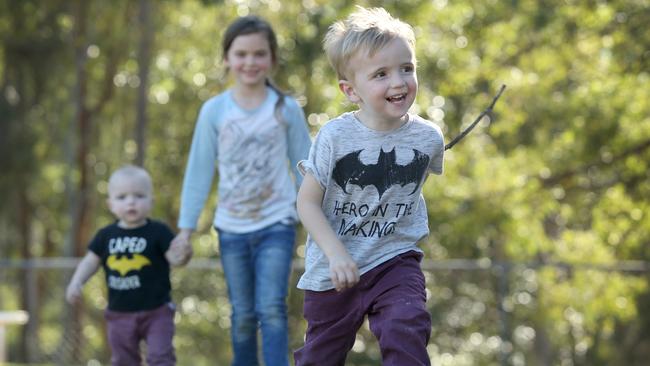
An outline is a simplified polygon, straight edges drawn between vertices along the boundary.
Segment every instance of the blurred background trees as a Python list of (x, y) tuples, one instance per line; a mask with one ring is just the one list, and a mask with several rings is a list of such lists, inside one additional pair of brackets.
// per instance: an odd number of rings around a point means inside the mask
[[(425, 185), (432, 234), (424, 244), (431, 311), (434, 321), (430, 353), (438, 365), (642, 365), (650, 356), (649, 278), (650, 242), (649, 196), (650, 124), (650, 6), (649, 1), (415, 0), (354, 1), (202, 0), (75, 1), (0, 0), (0, 149), (2, 177), (0, 185), (0, 310), (25, 309), (31, 313), (28, 325), (10, 333), (9, 357), (20, 362), (107, 360), (100, 312), (105, 303), (103, 283), (96, 281), (82, 308), (67, 308), (62, 292), (70, 271), (23, 266), (12, 271), (9, 260), (81, 256), (92, 232), (112, 219), (103, 202), (109, 172), (125, 162), (141, 162), (154, 176), (156, 199), (154, 216), (175, 225), (184, 166), (197, 112), (202, 102), (230, 85), (221, 62), (220, 43), (223, 30), (236, 16), (252, 13), (266, 17), (278, 32), (281, 61), (274, 79), (301, 101), (313, 133), (330, 118), (353, 107), (346, 104), (320, 46), (328, 26), (358, 5), (383, 7), (415, 27), (420, 88), (414, 111), (442, 126), (448, 142), (486, 107), (502, 83), (508, 85), (493, 114), (445, 156), (445, 175), (430, 178)], [(197, 267), (174, 273), (175, 297), (179, 305), (177, 343), (180, 365), (227, 364), (229, 309), (221, 273), (200, 261), (219, 257), (213, 231), (209, 230), (213, 203), (205, 210), (195, 244)], [(355, 365), (378, 365), (379, 355), (371, 334), (364, 328), (348, 360)], [(295, 289), (291, 295), (292, 348), (302, 344), (301, 293)], [(435, 262), (468, 258), (468, 266), (436, 268)], [(304, 251), (300, 240), (296, 252), (298, 260)]]

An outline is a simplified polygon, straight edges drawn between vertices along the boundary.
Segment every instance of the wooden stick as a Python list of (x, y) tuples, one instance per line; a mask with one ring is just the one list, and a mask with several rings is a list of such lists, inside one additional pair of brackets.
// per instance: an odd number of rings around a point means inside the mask
[(473, 123), (464, 130), (449, 143), (445, 146), (445, 150), (450, 149), (470, 132), (481, 120), (484, 116), (491, 112), (496, 102), (499, 98), (506, 87), (506, 85), (502, 84), (497, 94), (493, 99), (490, 105), (477, 117)]

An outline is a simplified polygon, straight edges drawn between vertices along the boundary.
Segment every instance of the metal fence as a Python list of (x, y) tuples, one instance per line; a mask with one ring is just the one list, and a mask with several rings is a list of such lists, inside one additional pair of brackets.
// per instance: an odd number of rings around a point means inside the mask
[[(650, 262), (629, 261), (610, 264), (547, 262), (502, 262), (458, 259), (437, 261), (426, 260), (421, 264), (426, 275), (430, 309), (433, 321), (432, 337), (429, 352), (435, 365), (514, 365), (543, 364), (543, 355), (536, 355), (536, 363), (529, 362), (537, 351), (534, 346), (536, 333), (530, 321), (538, 290), (537, 279), (541, 271), (551, 271), (557, 274), (587, 273), (610, 274), (643, 282), (650, 269)], [(0, 260), (0, 311), (24, 310), (30, 315), (26, 324), (0, 324), (0, 338), (4, 342), (6, 362), (23, 365), (82, 365), (93, 366), (109, 364), (110, 355), (105, 337), (103, 310), (106, 304), (104, 277), (96, 274), (84, 289), (84, 303), (76, 310), (64, 301), (65, 287), (79, 259), (70, 258), (49, 258), (28, 260)], [(174, 341), (179, 365), (228, 365), (231, 357), (229, 340), (230, 308), (218, 259), (194, 258), (188, 266), (172, 271), (172, 295), (178, 306), (176, 318), (177, 329)], [(302, 344), (305, 326), (302, 316), (302, 292), (294, 288), (302, 269), (302, 261), (295, 261), (289, 301), (290, 347), (295, 350)], [(360, 331), (355, 344), (348, 357), (348, 365), (380, 365), (381, 355), (366, 323)], [(589, 364), (585, 357), (583, 364), (574, 344), (571, 350), (554, 349), (546, 364), (563, 364), (570, 365)]]

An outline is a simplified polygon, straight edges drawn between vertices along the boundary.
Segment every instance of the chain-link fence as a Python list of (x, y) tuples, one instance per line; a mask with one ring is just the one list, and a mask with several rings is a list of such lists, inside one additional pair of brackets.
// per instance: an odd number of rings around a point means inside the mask
[[(604, 320), (626, 321), (625, 315), (636, 317), (634, 298), (644, 291), (649, 265), (645, 262), (622, 262), (612, 265), (549, 263), (496, 263), (488, 260), (423, 261), (427, 281), (428, 301), (433, 321), (432, 336), (428, 350), (435, 365), (590, 365), (599, 359), (589, 353), (595, 346), (616, 348), (615, 333), (606, 338), (595, 333), (603, 330), (586, 324), (592, 316)], [(84, 289), (84, 300), (79, 307), (69, 306), (64, 299), (65, 287), (77, 263), (77, 259), (54, 258), (25, 261), (0, 260), (0, 311), (25, 310), (29, 313), (29, 321), (23, 325), (5, 325), (6, 359), (10, 364), (51, 365), (108, 365), (110, 357), (105, 334), (103, 311), (106, 305), (106, 292), (102, 274), (93, 276)], [(194, 258), (189, 266), (172, 270), (173, 298), (177, 305), (175, 345), (179, 365), (228, 365), (231, 359), (229, 331), (230, 311), (225, 284), (218, 260)], [(294, 288), (303, 265), (297, 261), (292, 275), (289, 300), (290, 348), (295, 349), (302, 345), (305, 325), (302, 315), (302, 292)], [(360, 332), (346, 364), (356, 366), (381, 364), (381, 357), (376, 341), (365, 323)], [(602, 310), (600, 314), (590, 314), (585, 306), (594, 298), (604, 301), (612, 294), (597, 295), (607, 287), (616, 287), (620, 293), (612, 295), (618, 302), (618, 312)], [(607, 365), (632, 365), (623, 358), (612, 357)], [(567, 285), (577, 291), (597, 292), (591, 298), (580, 292), (565, 294)], [(553, 305), (564, 312), (556, 317), (554, 313)], [(594, 340), (607, 341), (605, 345), (595, 345)]]

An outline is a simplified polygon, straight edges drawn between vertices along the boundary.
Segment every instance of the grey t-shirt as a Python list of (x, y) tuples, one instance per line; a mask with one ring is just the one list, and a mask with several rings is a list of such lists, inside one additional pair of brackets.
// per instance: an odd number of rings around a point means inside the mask
[[(359, 268), (361, 274), (398, 255), (411, 250), (420, 251), (416, 243), (429, 234), (426, 205), (420, 189), (429, 173), (441, 174), (443, 169), (444, 140), (440, 128), (419, 116), (410, 114), (408, 122), (393, 131), (378, 131), (367, 128), (350, 111), (330, 121), (321, 128), (311, 148), (308, 160), (300, 162), (300, 169), (313, 175), (324, 191), (322, 209), (330, 225), (343, 243)], [(328, 259), (312, 239), (308, 236), (306, 248), (305, 269), (297, 288), (316, 291), (324, 291), (334, 288), (330, 278)]]

